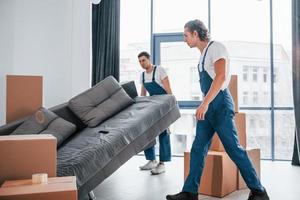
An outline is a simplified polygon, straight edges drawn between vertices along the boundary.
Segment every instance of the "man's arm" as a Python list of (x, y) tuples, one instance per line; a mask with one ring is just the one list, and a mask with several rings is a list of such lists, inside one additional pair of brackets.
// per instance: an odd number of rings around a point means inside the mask
[(163, 84), (165, 91), (166, 89), (167, 94), (172, 94), (172, 93), (169, 81), (168, 76), (166, 77), (162, 80), (162, 84)]
[(146, 96), (146, 90), (142, 84), (141, 89), (141, 96)]
[(204, 99), (202, 103), (198, 108), (196, 112), (196, 118), (199, 120), (203, 120), (206, 112), (210, 103), (214, 99), (221, 89), (222, 85), (224, 82), (226, 78), (225, 73), (225, 66), (226, 62), (225, 59), (221, 58), (214, 63), (214, 68), (216, 75), (207, 94)]

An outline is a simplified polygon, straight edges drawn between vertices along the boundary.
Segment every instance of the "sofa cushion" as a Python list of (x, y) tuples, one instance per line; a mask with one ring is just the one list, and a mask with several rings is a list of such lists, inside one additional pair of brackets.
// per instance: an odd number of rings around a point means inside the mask
[(88, 90), (78, 95), (70, 100), (68, 105), (71, 110), (86, 124), (90, 127), (94, 127), (110, 117), (114, 115), (128, 106), (135, 102), (134, 101), (111, 75)]
[(57, 138), (57, 146), (60, 146), (64, 140), (68, 138), (71, 134), (75, 132), (76, 128), (77, 127), (73, 124), (59, 117), (54, 113), (51, 111), (47, 109), (42, 107), (26, 120), (10, 134), (13, 135), (34, 134), (51, 134)]

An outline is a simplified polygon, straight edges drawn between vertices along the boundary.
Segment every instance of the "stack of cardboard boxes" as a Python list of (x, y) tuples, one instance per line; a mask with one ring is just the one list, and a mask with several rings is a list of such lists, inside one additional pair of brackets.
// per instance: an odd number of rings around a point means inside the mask
[[(41, 134), (37, 134), (33, 135), (14, 135), (0, 136), (0, 156), (1, 160), (0, 165), (0, 200), (50, 200), (57, 199), (72, 200), (77, 200), (77, 196), (76, 177), (56, 177), (57, 167), (57, 140), (53, 135)], [(33, 174), (37, 174), (39, 173), (44, 173), (48, 174), (48, 183), (34, 184), (31, 179)]]
[[(36, 134), (32, 135), (8, 135), (0, 136), (0, 200), (41, 200), (53, 199), (76, 200), (77, 198), (76, 177), (56, 177), (57, 173), (57, 140), (53, 135), (41, 134)], [(43, 80), (41, 76), (7, 75), (7, 94), (6, 122), (9, 123), (30, 115), (43, 105)], [(33, 174), (45, 173), (49, 176), (48, 184), (34, 184), (31, 179)]]
[[(247, 187), (245, 183), (236, 166), (226, 153), (221, 141), (220, 140), (216, 133), (212, 139), (212, 143), (206, 159), (198, 192), (201, 194), (213, 196), (218, 197), (223, 197), (228, 194), (236, 190), (243, 189)], [(229, 85), (229, 89), (232, 95), (235, 105), (235, 116), (234, 118), (237, 129), (239, 141), (241, 145), (247, 150), (248, 155), (250, 158), (259, 177), (260, 175), (260, 149), (246, 149), (246, 117), (245, 113), (239, 113), (238, 98), (237, 91), (238, 93), (237, 82), (237, 76), (233, 74)], [(184, 178), (186, 178), (189, 172), (190, 152), (184, 152)]]

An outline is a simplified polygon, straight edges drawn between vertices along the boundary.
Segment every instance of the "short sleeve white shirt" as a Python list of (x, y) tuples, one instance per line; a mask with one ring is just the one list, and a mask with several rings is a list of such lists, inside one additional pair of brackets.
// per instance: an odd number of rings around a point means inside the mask
[[(155, 82), (159, 84), (163, 89), (165, 89), (162, 83), (162, 80), (166, 78), (167, 76), (166, 70), (162, 67), (160, 66), (156, 66), (155, 78)], [(144, 70), (145, 78), (145, 83), (153, 82), (152, 81), (154, 69), (154, 66), (153, 69), (150, 73), (148, 73), (145, 71)], [(140, 83), (143, 84), (143, 73), (141, 73), (140, 79)]]
[[(220, 59), (225, 59), (225, 81), (222, 86), (221, 89), (223, 90), (227, 88), (229, 84), (231, 74), (230, 73), (230, 62), (228, 53), (226, 48), (222, 43), (215, 41), (209, 46), (206, 56), (204, 66), (204, 68), (212, 79), (214, 79), (216, 75), (215, 72), (214, 67), (214, 63)], [(202, 61), (204, 56), (205, 50), (206, 52), (207, 47), (206, 47), (200, 57), (199, 66), (199, 70), (202, 71)]]

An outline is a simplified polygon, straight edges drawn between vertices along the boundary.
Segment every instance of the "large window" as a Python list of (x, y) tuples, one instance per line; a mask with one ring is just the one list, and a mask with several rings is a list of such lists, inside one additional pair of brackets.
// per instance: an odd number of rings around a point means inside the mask
[(294, 136), (295, 132), (295, 128), (294, 111), (292, 110), (279, 110), (275, 112), (275, 158), (278, 159), (284, 159), (284, 160), (288, 159), (290, 160), (292, 156), (293, 148)]
[[(247, 106), (247, 110), (241, 108), (239, 112), (245, 112), (247, 119), (246, 123), (247, 131), (247, 143), (248, 147), (253, 147), (260, 148), (262, 152), (262, 158), (272, 159), (271, 148), (271, 114), (269, 110), (256, 110), (257, 107), (270, 107), (271, 103), (270, 98), (265, 98), (263, 91), (268, 91), (268, 96), (271, 97), (271, 82), (264, 82), (262, 76), (264, 68), (270, 68), (271, 64), (270, 55), (270, 26), (269, 1), (237, 0), (229, 0), (223, 1), (215, 0), (211, 0), (211, 35), (214, 40), (222, 41), (226, 46), (229, 52), (231, 69), (232, 73), (238, 75), (238, 86), (239, 106), (242, 108)], [(260, 126), (264, 123), (264, 129)]]
[(259, 147), (261, 150), (261, 157), (264, 158), (271, 158), (271, 124), (270, 111), (252, 110), (243, 110), (245, 111), (241, 111), (246, 113), (246, 130), (247, 138), (247, 148), (255, 148)]
[(120, 81), (125, 81), (134, 80), (136, 85), (139, 93), (140, 83), (140, 74), (142, 70), (138, 62), (137, 54), (142, 51), (146, 51), (150, 52), (150, 48), (151, 28), (151, 1), (147, 0), (121, 0), (120, 27)]
[(181, 118), (176, 121), (170, 128), (171, 132), (171, 136), (172, 154), (175, 155), (182, 155), (184, 151), (189, 150), (195, 137), (196, 126), (195, 113), (195, 109), (181, 109)]
[(274, 98), (275, 108), (277, 107), (282, 110), (276, 110), (275, 112), (274, 125), (275, 123), (274, 139), (275, 159), (291, 159), (293, 150), (293, 145), (295, 130), (295, 126), (293, 106), (292, 79), (292, 35), (291, 8), (292, 8), (290, 0), (273, 0), (273, 26), (274, 48), (274, 74), (273, 78), (274, 84)]
[[(182, 0), (121, 0), (121, 81), (130, 80), (135, 80), (139, 89), (139, 75), (141, 71), (136, 55), (143, 50), (149, 51), (153, 46), (151, 32), (156, 35), (182, 32), (184, 24), (188, 21), (196, 18), (202, 20), (210, 29), (211, 36), (213, 40), (221, 41), (229, 49), (231, 73), (238, 75), (238, 99), (240, 111), (246, 113), (247, 141), (248, 148), (260, 148), (263, 159), (291, 159), (292, 153), (294, 130), (294, 119), (292, 91), (291, 42), (291, 0), (260, 1), (256, 0), (228, 0), (224, 1), (214, 0), (190, 0), (183, 5)], [(178, 100), (191, 102), (201, 100), (202, 96), (199, 86), (198, 71), (196, 67), (199, 59), (199, 51), (189, 48), (182, 41), (161, 43), (160, 50), (160, 64), (167, 69), (173, 91)], [(182, 117), (172, 125), (172, 153), (182, 155), (184, 150), (189, 149), (195, 133), (195, 121), (194, 114), (196, 106), (189, 109), (181, 107)], [(151, 1), (153, 6), (151, 10)]]
[(178, 32), (182, 32), (185, 23), (190, 20), (195, 19), (202, 19), (207, 25), (208, 19), (208, 0), (189, 0), (185, 2), (181, 0), (154, 0), (154, 33), (163, 33)]
[[(160, 45), (160, 55), (161, 59), (160, 63), (164, 68), (168, 70), (169, 79), (173, 94), (176, 96), (177, 100), (182, 101), (187, 100), (189, 101), (197, 99), (199, 100), (203, 98), (199, 88), (199, 78), (197, 66), (198, 63), (199, 51), (195, 49), (191, 49), (183, 42), (165, 42)], [(189, 73), (190, 70), (193, 74)]]

